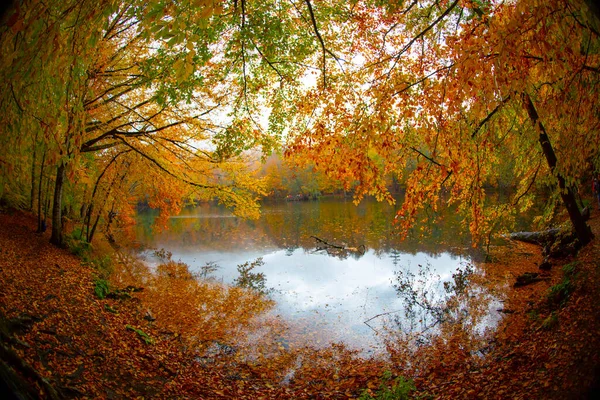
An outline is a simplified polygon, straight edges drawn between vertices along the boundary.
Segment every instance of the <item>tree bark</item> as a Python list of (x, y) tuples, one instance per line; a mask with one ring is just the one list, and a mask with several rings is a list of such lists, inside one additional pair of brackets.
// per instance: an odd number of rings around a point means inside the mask
[(39, 179), (38, 192), (38, 227), (37, 232), (43, 232), (45, 229), (45, 217), (42, 216), (42, 204), (44, 200), (42, 193), (43, 181), (44, 171), (44, 167), (46, 154), (46, 150), (44, 150), (41, 162), (40, 169)]
[(50, 242), (55, 245), (61, 247), (64, 245), (62, 231), (62, 198), (63, 186), (65, 175), (65, 164), (61, 161), (57, 168), (54, 196), (54, 200), (52, 212), (52, 233)]
[[(35, 179), (35, 169), (37, 154), (37, 134), (36, 132), (36, 137), (34, 141), (33, 150), (31, 170), (31, 178), (30, 199), (30, 203), (29, 210), (32, 211), (34, 207), (35, 189), (36, 184)], [(40, 177), (40, 182), (41, 180), (41, 175)]]
[(596, 1), (592, 0), (585, 0), (585, 2), (590, 12), (593, 16), (594, 17), (597, 24), (600, 23), (600, 7)]
[(566, 181), (561, 174), (556, 172), (557, 158), (549, 139), (548, 135), (540, 119), (536, 109), (528, 93), (523, 93), (524, 106), (531, 120), (539, 135), (538, 139), (550, 170), (556, 177), (558, 182), (561, 198), (567, 210), (576, 235), (582, 246), (590, 242), (593, 236), (582, 215), (579, 210), (574, 192), (572, 187), (566, 185)]

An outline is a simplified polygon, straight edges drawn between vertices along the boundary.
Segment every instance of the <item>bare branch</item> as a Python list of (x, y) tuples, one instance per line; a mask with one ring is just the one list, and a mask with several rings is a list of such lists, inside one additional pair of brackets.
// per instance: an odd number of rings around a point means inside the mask
[(200, 184), (181, 177), (169, 170), (156, 160), (152, 157), (145, 153), (129, 143), (123, 138), (119, 137), (122, 143), (144, 158), (149, 161), (157, 167), (162, 171), (172, 177), (182, 181), (192, 186), (203, 189), (207, 189), (226, 190), (223, 188), (212, 186)]
[(121, 142), (111, 142), (102, 145), (81, 147), (80, 151), (84, 153), (87, 152), (93, 152), (108, 149), (116, 146)]
[(423, 82), (431, 77), (436, 74), (445, 70), (451, 69), (455, 64), (453, 63), (449, 65), (438, 69), (430, 73), (417, 81), (414, 82), (408, 85), (402, 89), (396, 92), (391, 95), (392, 97), (402, 93), (406, 91), (412, 87), (417, 85)]
[(446, 167), (436, 161), (430, 157), (426, 155), (419, 150), (412, 146), (409, 147), (409, 148), (423, 157), (432, 163), (440, 167)]
[(24, 111), (24, 110), (20, 104), (18, 100), (14, 91), (14, 88), (12, 83), (11, 82), (10, 87), (12, 96), (15, 102), (21, 113), (25, 112)]
[(539, 172), (541, 165), (541, 161), (539, 161), (535, 171), (531, 180), (528, 186), (525, 191), (521, 194), (513, 201), (512, 206), (516, 206), (521, 199), (523, 197), (529, 192), (536, 180), (538, 172)]

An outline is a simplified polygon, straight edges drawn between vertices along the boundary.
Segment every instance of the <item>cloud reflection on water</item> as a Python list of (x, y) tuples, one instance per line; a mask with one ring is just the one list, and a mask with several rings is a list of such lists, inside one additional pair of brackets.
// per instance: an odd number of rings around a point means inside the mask
[[(296, 249), (290, 254), (286, 249), (264, 253), (255, 251), (207, 252), (198, 253), (173, 251), (173, 257), (190, 265), (196, 271), (208, 262), (216, 262), (220, 268), (212, 275), (225, 283), (231, 283), (238, 275), (236, 265), (262, 257), (265, 264), (254, 270), (266, 274), (266, 286), (274, 289), (272, 296), (277, 303), (275, 312), (290, 320), (299, 321), (305, 326), (326, 331), (326, 335), (319, 335), (323, 341), (332, 342), (343, 341), (354, 348), (365, 348), (377, 346), (377, 341), (372, 330), (363, 322), (376, 315), (402, 309), (403, 304), (391, 283), (395, 278), (394, 272), (401, 268), (418, 269), (419, 264), (432, 266), (441, 278), (447, 280), (466, 260), (444, 252), (434, 258), (424, 253), (393, 255), (386, 253), (377, 255), (370, 249), (360, 258), (341, 259), (323, 254)], [(377, 326), (377, 320), (371, 324)]]
[[(207, 203), (184, 211), (179, 216), (171, 218), (169, 230), (157, 233), (152, 228), (153, 211), (139, 217), (143, 220), (137, 231), (138, 240), (145, 245), (173, 252), (173, 259), (184, 262), (200, 273), (202, 267), (211, 261), (221, 267), (211, 275), (224, 283), (232, 283), (238, 276), (237, 265), (263, 257), (264, 265), (258, 267), (253, 272), (266, 274), (266, 286), (274, 289), (272, 296), (277, 303), (275, 311), (291, 322), (310, 330), (322, 332), (316, 335), (323, 343), (342, 341), (352, 347), (364, 349), (378, 344), (372, 329), (363, 322), (376, 315), (402, 309), (403, 304), (392, 284), (396, 272), (402, 269), (418, 269), (418, 265), (427, 265), (443, 280), (451, 279), (453, 271), (476, 256), (470, 245), (470, 239), (462, 235), (454, 213), (450, 210), (440, 217), (440, 222), (428, 226), (429, 232), (425, 240), (419, 227), (406, 241), (399, 241), (392, 224), (396, 210), (387, 204), (366, 200), (356, 207), (350, 202), (338, 199), (326, 199), (317, 202), (304, 202), (264, 204), (261, 218), (255, 221), (247, 221), (234, 217), (225, 209)], [(335, 244), (355, 247), (366, 246), (367, 252), (341, 252), (334, 256), (316, 250), (317, 242), (315, 236)], [(376, 328), (385, 318), (377, 318), (369, 323)]]

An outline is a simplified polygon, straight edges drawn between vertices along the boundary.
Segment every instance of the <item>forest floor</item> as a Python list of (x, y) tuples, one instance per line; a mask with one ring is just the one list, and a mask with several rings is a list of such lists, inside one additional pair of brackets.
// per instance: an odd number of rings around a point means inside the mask
[[(15, 211), (0, 213), (0, 379), (23, 398), (313, 398), (375, 398), (403, 385), (381, 376), (386, 370), (391, 377), (406, 376), (415, 382), (411, 397), (461, 399), (586, 399), (598, 394), (600, 353), (600, 211), (593, 211), (589, 223), (597, 238), (581, 250), (575, 259), (553, 261), (553, 268), (534, 284), (512, 289), (515, 277), (525, 272), (537, 272), (541, 257), (539, 247), (515, 243), (499, 249), (492, 262), (485, 268), (485, 279), (507, 289), (503, 299), (503, 318), (496, 332), (474, 351), (461, 332), (450, 330), (428, 345), (407, 351), (398, 350), (384, 360), (363, 359), (341, 347), (315, 351), (303, 348), (292, 354), (279, 343), (269, 356), (241, 356), (222, 344), (214, 331), (209, 338), (199, 338), (203, 333), (181, 333), (162, 324), (163, 314), (152, 316), (148, 311), (150, 283), (146, 277), (146, 291), (112, 289), (113, 296), (98, 296), (99, 271), (94, 265), (48, 243), (48, 234), (35, 233), (36, 221), (31, 215)], [(168, 295), (185, 295), (189, 289), (198, 295), (206, 292), (195, 287)], [(171, 304), (185, 304), (186, 299), (170, 297)], [(204, 343), (204, 352), (196, 351), (193, 343)]]

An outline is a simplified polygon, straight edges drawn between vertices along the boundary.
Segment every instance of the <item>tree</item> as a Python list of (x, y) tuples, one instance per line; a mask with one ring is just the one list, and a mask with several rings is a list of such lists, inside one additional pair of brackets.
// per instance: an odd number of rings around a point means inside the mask
[(314, 165), (308, 164), (302, 160), (295, 160), (291, 157), (283, 158), (277, 154), (273, 154), (266, 159), (260, 171), (260, 175), (266, 177), (269, 192), (277, 197), (281, 197), (302, 195), (307, 197), (316, 196), (323, 194), (331, 194), (341, 189), (339, 183), (329, 178), (322, 172), (315, 169)]
[[(6, 143), (22, 155), (26, 145), (47, 147), (47, 163), (55, 168), (52, 242), (61, 245), (64, 182), (82, 181), (81, 193), (70, 197), (83, 201), (90, 240), (95, 230), (90, 228), (93, 213), (98, 217), (103, 210), (91, 204), (101, 179), (108, 177), (104, 168), (122, 167), (122, 179), (111, 180), (112, 184), (132, 185), (130, 176), (124, 177), (125, 170), (152, 168), (190, 187), (176, 192), (183, 197), (194, 196), (217, 196), (226, 204), (237, 207), (241, 214), (256, 214), (256, 198), (262, 189), (251, 173), (243, 173), (245, 152), (259, 145), (267, 154), (284, 128), (285, 106), (272, 107), (269, 133), (262, 126), (256, 116), (271, 104), (283, 105), (306, 69), (305, 60), (312, 56), (312, 24), (298, 21), (304, 16), (290, 4), (281, 4), (270, 8), (246, 2), (221, 5), (212, 1), (174, 4), (170, 2), (108, 1), (97, 3), (73, 0), (59, 5), (28, 5), (16, 8), (2, 34), (5, 87), (3, 98), (11, 111), (6, 117), (9, 134)], [(35, 181), (36, 151), (32, 160), (8, 160), (7, 165), (21, 164), (23, 172), (31, 171), (31, 188)], [(44, 135), (19, 135), (19, 125), (32, 124)], [(181, 201), (160, 202), (164, 212), (174, 211)], [(33, 99), (45, 99), (42, 111), (34, 106)], [(127, 158), (126, 162), (109, 162), (115, 158)], [(12, 188), (11, 192), (24, 193), (22, 189)], [(120, 191), (111, 190), (111, 197)], [(88, 188), (95, 179), (94, 188)]]
[[(574, 202), (573, 191), (593, 166), (598, 167), (598, 114), (596, 104), (598, 81), (598, 35), (586, 18), (583, 4), (557, 0), (552, 2), (527, 1), (514, 3), (444, 1), (421, 4), (416, 2), (403, 6), (366, 4), (353, 10), (352, 19), (358, 50), (363, 58), (337, 74), (335, 87), (314, 87), (298, 103), (299, 112), (293, 125), (297, 128), (289, 145), (290, 151), (303, 153), (329, 174), (347, 182), (358, 179), (357, 200), (368, 194), (389, 199), (389, 194), (382, 183), (387, 173), (395, 172), (407, 182), (407, 193), (397, 218), (404, 228), (410, 227), (424, 208), (434, 211), (444, 204), (457, 204), (476, 242), (518, 209), (531, 205), (534, 184), (545, 184), (561, 196), (580, 241), (586, 244), (590, 236)], [(496, 171), (505, 164), (507, 155), (515, 160), (516, 189), (509, 205), (486, 207), (486, 186), (494, 183)], [(548, 157), (552, 149), (557, 159), (554, 164)], [(538, 113), (531, 113), (533, 103)]]

